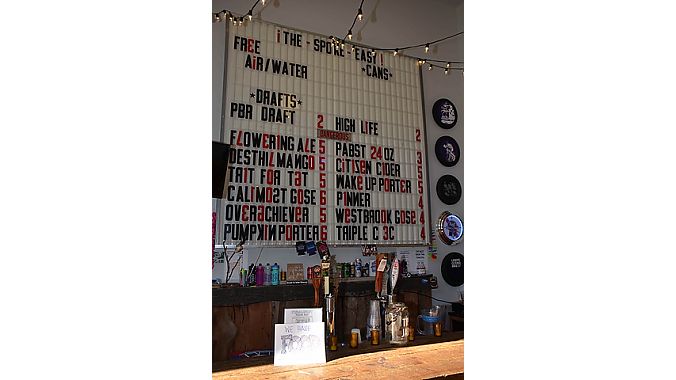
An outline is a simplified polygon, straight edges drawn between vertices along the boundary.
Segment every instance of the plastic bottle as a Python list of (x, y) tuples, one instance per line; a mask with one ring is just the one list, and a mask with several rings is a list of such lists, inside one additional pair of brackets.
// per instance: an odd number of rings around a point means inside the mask
[(361, 259), (356, 259), (355, 270), (355, 276), (357, 277), (361, 277), (362, 273), (362, 266)]
[(271, 267), (269, 263), (266, 263), (265, 270), (264, 285), (269, 286), (267, 285), (271, 285)]
[(271, 284), (274, 285), (279, 285), (279, 266), (277, 263), (273, 263), (275, 264), (271, 267)]
[(240, 277), (239, 282), (240, 286), (245, 287), (248, 285), (247, 282), (247, 269), (243, 268), (241, 268), (240, 271)]
[(264, 285), (265, 276), (265, 272), (264, 268), (261, 263), (259, 263), (257, 268), (256, 269), (256, 286), (260, 286)]

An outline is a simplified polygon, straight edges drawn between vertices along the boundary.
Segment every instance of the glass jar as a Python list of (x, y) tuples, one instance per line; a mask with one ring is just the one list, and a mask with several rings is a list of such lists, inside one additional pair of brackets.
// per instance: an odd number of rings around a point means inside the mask
[(390, 341), (391, 344), (405, 344), (408, 340), (409, 319), (408, 310), (405, 304), (401, 302), (395, 302), (389, 304), (386, 310), (385, 319), (385, 339)]

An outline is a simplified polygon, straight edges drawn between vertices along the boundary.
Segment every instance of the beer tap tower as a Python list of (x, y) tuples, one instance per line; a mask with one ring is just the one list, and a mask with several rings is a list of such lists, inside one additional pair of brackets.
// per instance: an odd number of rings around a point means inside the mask
[(328, 245), (323, 241), (317, 242), (317, 249), (321, 259), (321, 270), (324, 293), (324, 309), (326, 321), (326, 344), (333, 350), (333, 344), (332, 339), (335, 335), (335, 303), (337, 294), (331, 294), (330, 277), (335, 271), (335, 257), (331, 256), (329, 250)]
[(386, 312), (388, 306), (394, 302), (394, 291), (399, 275), (399, 262), (396, 257), (396, 253), (378, 253), (376, 257), (376, 272), (375, 287), (376, 297), (380, 302), (381, 328), (381, 335), (383, 339), (387, 339)]

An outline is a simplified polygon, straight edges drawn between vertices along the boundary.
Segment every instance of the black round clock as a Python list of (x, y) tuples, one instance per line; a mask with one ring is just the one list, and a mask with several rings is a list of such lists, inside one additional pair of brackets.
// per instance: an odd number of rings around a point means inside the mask
[(451, 167), (457, 164), (460, 158), (460, 148), (456, 140), (449, 136), (442, 136), (436, 141), (435, 146), (435, 154), (437, 158), (444, 166)]
[(442, 262), (441, 266), (441, 270), (442, 276), (445, 282), (454, 287), (460, 286), (464, 284), (464, 258), (462, 254), (457, 252), (451, 252), (445, 256)]
[(448, 205), (452, 205), (457, 203), (460, 199), (462, 194), (462, 190), (461, 185), (458, 179), (451, 175), (443, 175), (438, 181), (436, 187), (437, 194), (440, 200), (444, 203)]
[(457, 244), (460, 241), (464, 234), (464, 226), (460, 217), (445, 210), (440, 216), (437, 222), (437, 233), (440, 239), (445, 243), (449, 245)]
[(458, 113), (456, 108), (454, 104), (448, 99), (443, 98), (438, 100), (434, 103), (432, 111), (434, 120), (441, 128), (448, 129), (452, 128), (457, 124)]

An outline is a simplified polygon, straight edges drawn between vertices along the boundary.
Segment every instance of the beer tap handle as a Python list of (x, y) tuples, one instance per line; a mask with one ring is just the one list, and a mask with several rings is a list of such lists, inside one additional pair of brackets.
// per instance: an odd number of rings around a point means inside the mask
[(314, 300), (313, 307), (320, 307), (319, 294), (319, 290), (321, 286), (321, 278), (312, 278), (312, 285), (314, 289)]
[(397, 283), (399, 275), (399, 261), (395, 258), (393, 258), (391, 266), (391, 289), (390, 294), (393, 294), (394, 292), (395, 287)]
[(383, 260), (385, 255), (379, 252), (376, 257), (376, 264), (375, 287), (375, 292), (380, 296), (382, 295), (383, 285), (384, 269), (384, 265), (381, 264), (382, 260)]

